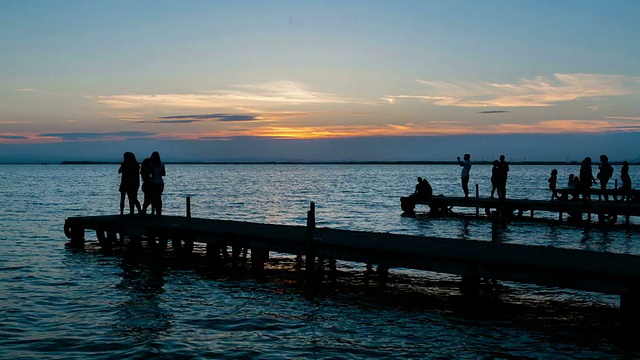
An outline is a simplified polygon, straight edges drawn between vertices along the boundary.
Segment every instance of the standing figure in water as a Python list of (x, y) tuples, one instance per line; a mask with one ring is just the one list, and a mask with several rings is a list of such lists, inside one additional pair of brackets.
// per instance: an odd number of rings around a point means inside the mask
[(140, 213), (141, 209), (140, 204), (137, 198), (137, 194), (140, 184), (140, 168), (135, 156), (132, 152), (125, 152), (123, 156), (123, 160), (118, 171), (121, 176), (121, 182), (119, 187), (120, 195), (120, 215), (124, 215), (124, 209), (125, 197), (128, 197), (130, 211), (130, 215), (134, 215), (134, 210), (136, 207)]
[(166, 174), (165, 167), (161, 160), (159, 153), (156, 151), (151, 154), (150, 160), (151, 164), (150, 169), (151, 180), (152, 205), (155, 209), (156, 215), (160, 216), (162, 213), (162, 195), (164, 187), (164, 182), (163, 178)]

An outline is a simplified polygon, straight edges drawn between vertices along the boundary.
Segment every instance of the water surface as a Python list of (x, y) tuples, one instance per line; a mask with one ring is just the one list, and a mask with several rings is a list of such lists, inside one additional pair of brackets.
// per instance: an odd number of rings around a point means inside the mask
[[(266, 280), (226, 271), (212, 273), (201, 267), (171, 262), (155, 262), (124, 255), (103, 256), (90, 246), (81, 252), (64, 249), (63, 221), (70, 216), (117, 214), (119, 203), (117, 165), (0, 165), (0, 198), (4, 205), (0, 212), (0, 303), (0, 358), (24, 359), (147, 358), (350, 358), (591, 358), (636, 356), (640, 354), (619, 326), (618, 297), (502, 282), (501, 291), (471, 302), (459, 295), (457, 277), (403, 269), (391, 269), (391, 283), (385, 288), (366, 276), (363, 264), (339, 263), (340, 276), (312, 289), (301, 281), (291, 258), (278, 253)], [(429, 178), (435, 194), (461, 195), (458, 166), (376, 165), (167, 165), (164, 213), (184, 216), (186, 196), (191, 196), (192, 216), (279, 224), (304, 225), (310, 202), (315, 202), (317, 226), (346, 229), (490, 241), (492, 229), (485, 220), (402, 217), (398, 199), (412, 192), (417, 175)], [(501, 240), (506, 242), (638, 254), (638, 232), (620, 228), (613, 230), (515, 222), (500, 231)], [(539, 199), (551, 198), (546, 182), (552, 167), (513, 165), (508, 182), (508, 197)], [(473, 166), (470, 183), (479, 185), (481, 197), (490, 193), (490, 166)], [(569, 173), (578, 173), (577, 166), (559, 166), (559, 183), (564, 184)], [(640, 183), (639, 172), (631, 168), (634, 184)]]

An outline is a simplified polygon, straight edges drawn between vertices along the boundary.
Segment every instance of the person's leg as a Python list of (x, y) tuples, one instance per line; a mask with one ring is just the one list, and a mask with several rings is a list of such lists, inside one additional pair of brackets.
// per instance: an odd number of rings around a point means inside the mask
[(136, 188), (133, 192), (134, 205), (138, 212), (139, 213), (142, 211), (141, 204), (139, 200), (137, 194), (138, 196), (138, 191)]
[(130, 216), (134, 214), (135, 202), (135, 198), (131, 195), (133, 195), (131, 191), (130, 190), (126, 192), (128, 199), (129, 208), (130, 212)]
[(156, 215), (162, 215), (162, 193), (164, 190), (164, 184), (158, 184), (158, 191), (156, 209)]
[(500, 187), (500, 199), (505, 199), (506, 197), (506, 180), (501, 180)]
[(120, 193), (120, 215), (123, 215), (126, 192), (122, 191)]
[(469, 177), (462, 177), (462, 186), (465, 197), (466, 198), (468, 198), (469, 189), (468, 188)]

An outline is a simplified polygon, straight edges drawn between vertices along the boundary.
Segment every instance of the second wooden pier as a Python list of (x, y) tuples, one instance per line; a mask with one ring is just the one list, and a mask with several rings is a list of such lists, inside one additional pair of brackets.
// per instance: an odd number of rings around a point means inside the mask
[[(494, 215), (498, 216), (503, 220), (508, 220), (528, 214), (533, 217), (536, 211), (548, 212), (557, 214), (558, 220), (562, 222), (564, 213), (569, 215), (573, 221), (581, 222), (583, 214), (587, 216), (585, 220), (590, 221), (593, 214), (599, 222), (610, 224), (616, 223), (619, 217), (624, 218), (625, 224), (629, 225), (631, 216), (640, 216), (640, 203), (627, 201), (603, 201), (595, 199), (590, 200), (566, 199), (552, 201), (546, 200), (513, 199), (509, 198), (505, 199), (482, 197), (477, 196), (468, 198), (462, 197), (434, 196), (427, 198), (418, 198), (410, 196), (400, 198), (401, 208), (405, 215), (415, 215), (415, 205), (425, 205), (429, 207), (431, 215), (448, 215), (454, 207), (475, 209), (475, 216), (485, 215), (489, 217)], [(594, 189), (591, 194), (596, 196), (602, 193)], [(609, 193), (616, 194), (613, 190)]]

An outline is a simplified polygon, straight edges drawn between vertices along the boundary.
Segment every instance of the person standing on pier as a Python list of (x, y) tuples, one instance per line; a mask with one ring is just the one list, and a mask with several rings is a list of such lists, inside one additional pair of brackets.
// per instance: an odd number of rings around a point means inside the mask
[(621, 171), (621, 175), (622, 187), (623, 193), (622, 200), (631, 201), (631, 194), (632, 186), (631, 179), (629, 175), (629, 164), (627, 161), (623, 161)]
[(579, 179), (580, 179), (579, 183), (579, 187), (581, 191), (583, 200), (590, 200), (590, 191), (592, 184), (598, 184), (594, 177), (592, 171), (592, 161), (590, 157), (585, 157), (581, 164), (580, 173)]
[(160, 216), (162, 212), (162, 195), (164, 187), (164, 182), (163, 178), (166, 174), (165, 167), (161, 160), (159, 153), (156, 151), (152, 153), (150, 158), (151, 166), (150, 165), (152, 196), (152, 205), (155, 209), (156, 215)]
[[(557, 195), (556, 188), (557, 190), (557, 176), (558, 172), (556, 168), (551, 171), (550, 177), (548, 180), (549, 185), (549, 189), (552, 191), (551, 200), (552, 202), (556, 199)], [(573, 175), (574, 174), (570, 175), (573, 176)]]
[[(491, 193), (490, 197), (493, 198), (495, 193), (498, 188), (499, 168), (499, 162), (498, 160), (494, 160), (492, 168), (491, 183), (492, 187), (491, 189)], [(498, 192), (498, 197), (499, 195), (499, 190)]]
[(470, 170), (472, 164), (470, 160), (470, 154), (466, 153), (463, 158), (465, 160), (461, 162), (460, 157), (457, 157), (459, 164), (462, 168), (461, 175), (461, 182), (463, 191), (467, 200), (469, 191), (468, 186), (470, 175)]
[(509, 165), (505, 160), (505, 156), (501, 154), (498, 169), (498, 194), (500, 199), (504, 200), (506, 197), (506, 188), (507, 178), (509, 170)]
[(142, 180), (142, 189), (144, 196), (141, 214), (146, 214), (147, 207), (151, 206), (151, 215), (155, 215), (155, 208), (152, 201), (153, 199), (151, 180), (151, 162), (150, 158), (145, 158), (142, 163), (140, 172)]
[(605, 202), (608, 202), (607, 185), (608, 182), (612, 176), (614, 171), (613, 167), (609, 164), (607, 156), (603, 154), (600, 157), (601, 165), (598, 166), (599, 170), (597, 177), (600, 182), (601, 191)]
[(140, 184), (140, 177), (139, 173), (140, 169), (139, 165), (135, 156), (132, 152), (125, 152), (123, 155), (123, 160), (118, 171), (121, 176), (121, 182), (119, 187), (120, 197), (120, 215), (124, 215), (124, 207), (125, 197), (128, 197), (130, 211), (130, 215), (134, 215), (134, 210), (136, 207), (140, 213), (141, 209), (140, 204), (137, 198), (137, 194)]

